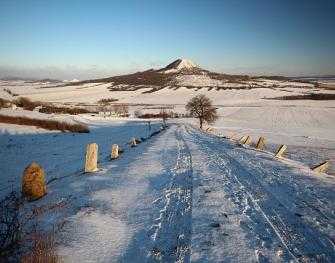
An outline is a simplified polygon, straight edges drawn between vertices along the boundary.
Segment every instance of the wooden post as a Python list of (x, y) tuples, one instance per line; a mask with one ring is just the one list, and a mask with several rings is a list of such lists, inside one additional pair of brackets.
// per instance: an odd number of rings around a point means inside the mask
[(281, 158), (285, 151), (286, 151), (287, 147), (286, 145), (281, 145), (278, 149), (275, 156), (277, 158)]
[(323, 162), (311, 168), (314, 172), (321, 173), (327, 172), (326, 171), (329, 167), (329, 163), (330, 162), (326, 161), (324, 162)]
[(119, 148), (117, 144), (113, 144), (112, 146), (111, 153), (111, 159), (117, 159), (119, 155)]
[(256, 149), (261, 150), (263, 150), (265, 147), (265, 138), (264, 137), (260, 137), (257, 143), (256, 148)]
[(98, 171), (97, 163), (98, 159), (98, 145), (95, 143), (90, 143), (92, 144), (88, 144), (86, 149), (85, 168), (85, 172), (88, 173), (94, 172)]

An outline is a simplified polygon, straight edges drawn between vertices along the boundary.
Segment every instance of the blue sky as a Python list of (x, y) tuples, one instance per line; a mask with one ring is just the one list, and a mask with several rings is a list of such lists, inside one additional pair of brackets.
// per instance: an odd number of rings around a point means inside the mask
[(318, 74), (335, 74), (335, 1), (329, 0), (312, 1), (308, 0), (248, 0), (244, 1), (240, 0), (138, 1), (95, 1), (83, 0), (79, 1), (63, 0), (0, 0), (0, 75), (33, 75), (37, 77), (84, 78), (106, 76), (162, 66), (181, 56), (190, 59), (204, 68), (220, 72), (235, 73), (301, 75)]

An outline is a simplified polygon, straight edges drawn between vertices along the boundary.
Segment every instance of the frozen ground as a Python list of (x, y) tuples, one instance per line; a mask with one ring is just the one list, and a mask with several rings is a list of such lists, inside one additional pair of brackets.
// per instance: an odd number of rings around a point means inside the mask
[(101, 156), (100, 171), (94, 174), (73, 173), (69, 176), (52, 182), (48, 185), (48, 195), (39, 201), (34, 202), (34, 206), (48, 207), (62, 203), (62, 209), (50, 210), (40, 217), (39, 221), (44, 230), (49, 230), (56, 225), (62, 226), (56, 236), (56, 250), (65, 262), (283, 262), (291, 261), (314, 262), (335, 262), (335, 208), (334, 177), (314, 174), (305, 166), (299, 163), (275, 160), (270, 154), (241, 147), (227, 140), (201, 132), (189, 124), (171, 124), (168, 129), (134, 148), (127, 148), (119, 160), (110, 161)]

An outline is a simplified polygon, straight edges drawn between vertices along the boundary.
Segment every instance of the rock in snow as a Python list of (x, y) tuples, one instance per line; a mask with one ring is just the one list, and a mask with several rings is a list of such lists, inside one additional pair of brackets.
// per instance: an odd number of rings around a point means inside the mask
[(86, 154), (85, 168), (85, 172), (95, 172), (99, 169), (97, 168), (98, 150), (98, 146), (96, 143), (92, 143), (92, 144), (87, 145)]
[(45, 177), (44, 170), (37, 163), (33, 162), (29, 165), (29, 166), (25, 168), (24, 173), (22, 180), (22, 193), (28, 200), (32, 201), (40, 198), (46, 194), (46, 190)]
[(111, 153), (111, 159), (117, 159), (119, 154), (119, 146), (117, 144), (113, 144), (112, 146)]

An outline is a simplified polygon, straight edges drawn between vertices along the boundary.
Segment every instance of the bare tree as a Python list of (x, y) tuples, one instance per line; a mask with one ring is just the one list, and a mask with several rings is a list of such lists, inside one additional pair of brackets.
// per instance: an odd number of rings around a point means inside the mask
[(186, 109), (191, 116), (199, 119), (200, 129), (202, 129), (204, 121), (210, 124), (214, 123), (218, 118), (217, 110), (216, 109), (212, 104), (212, 102), (209, 98), (204, 95), (198, 95), (194, 97), (186, 104)]
[(128, 105), (124, 104), (114, 104), (112, 108), (115, 113), (123, 117), (125, 117), (129, 115), (129, 109)]
[(107, 113), (109, 103), (107, 101), (101, 100), (98, 102), (99, 106), (99, 111), (103, 112), (104, 117), (106, 117), (106, 111)]

